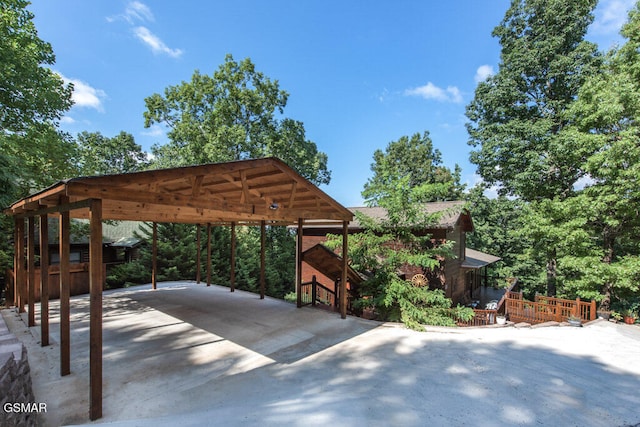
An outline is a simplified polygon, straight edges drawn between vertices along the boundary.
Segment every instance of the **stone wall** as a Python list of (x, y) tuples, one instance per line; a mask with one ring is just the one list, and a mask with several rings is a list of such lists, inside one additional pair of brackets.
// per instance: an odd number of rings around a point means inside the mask
[(12, 334), (8, 330), (0, 314), (0, 426), (11, 426), (22, 427), (37, 425), (37, 411), (29, 410), (23, 411), (14, 404), (18, 403), (34, 405), (35, 400), (31, 383), (30, 371), (26, 347)]

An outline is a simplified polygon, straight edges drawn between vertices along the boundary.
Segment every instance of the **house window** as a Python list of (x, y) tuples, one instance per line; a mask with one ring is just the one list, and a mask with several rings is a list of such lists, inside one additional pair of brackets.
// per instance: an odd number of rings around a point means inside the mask
[[(81, 252), (79, 251), (73, 251), (71, 252), (70, 253), (70, 263), (80, 263), (81, 261)], [(50, 256), (50, 264), (53, 265), (60, 264), (60, 257), (59, 253), (52, 253)]]

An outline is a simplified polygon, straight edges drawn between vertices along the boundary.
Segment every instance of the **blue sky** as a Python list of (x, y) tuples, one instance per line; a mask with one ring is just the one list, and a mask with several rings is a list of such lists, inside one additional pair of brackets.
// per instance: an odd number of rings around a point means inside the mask
[[(404, 136), (429, 131), (435, 147), (441, 151), (444, 163), (452, 169), (457, 162), (463, 169), (463, 181), (471, 186), (478, 180), (474, 165), (470, 165), (464, 114), (466, 105), (472, 100), (477, 81), (498, 68), (500, 45), (490, 34), (510, 5), (510, 0), (456, 0), (446, 1), (404, 0), (387, 1), (355, 0), (222, 1), (33, 0), (31, 7), (40, 37), (52, 44), (56, 57), (55, 70), (75, 85), (75, 105), (62, 120), (61, 127), (74, 135), (82, 131), (99, 132), (111, 138), (123, 130), (130, 133), (145, 150), (167, 140), (161, 127), (144, 128), (144, 97), (163, 92), (166, 87), (190, 80), (194, 70), (211, 75), (230, 52), (237, 61), (249, 56), (258, 69), (290, 94), (285, 116), (304, 122), (308, 138), (328, 155), (332, 181), (322, 189), (345, 206), (362, 205), (361, 192), (369, 176), (373, 152)], [(588, 38), (604, 49), (621, 42), (618, 32), (634, 0), (600, 0)]]

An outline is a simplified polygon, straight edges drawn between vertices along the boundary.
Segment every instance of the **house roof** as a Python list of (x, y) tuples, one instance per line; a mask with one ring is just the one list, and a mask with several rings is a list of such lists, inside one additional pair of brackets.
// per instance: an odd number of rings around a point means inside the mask
[(475, 269), (479, 269), (496, 262), (502, 259), (499, 257), (495, 256), (472, 249), (466, 247), (465, 252), (465, 259), (461, 266), (462, 268)]
[[(473, 223), (469, 212), (465, 207), (466, 202), (462, 201), (446, 201), (442, 202), (432, 202), (424, 204), (424, 213), (428, 215), (434, 215), (434, 224), (429, 228), (436, 229), (451, 229), (460, 223), (464, 230), (468, 232), (473, 231)], [(359, 212), (371, 218), (376, 221), (380, 221), (387, 218), (387, 212), (386, 208), (380, 207), (350, 207), (349, 210), (354, 213)], [(317, 223), (313, 221), (305, 222), (304, 228), (331, 228), (321, 223)], [(356, 216), (349, 224), (349, 230), (361, 230), (363, 227), (359, 222)]]
[(60, 212), (64, 204), (71, 209), (71, 215), (75, 218), (88, 218), (89, 212), (87, 201), (91, 199), (102, 199), (102, 218), (106, 220), (134, 220), (182, 223), (223, 223), (256, 224), (263, 220), (273, 224), (294, 224), (300, 219), (348, 221), (354, 217), (352, 213), (279, 159), (273, 158), (265, 158), (113, 175), (75, 178), (59, 182), (46, 189), (19, 200), (5, 210), (5, 214), (25, 217)]

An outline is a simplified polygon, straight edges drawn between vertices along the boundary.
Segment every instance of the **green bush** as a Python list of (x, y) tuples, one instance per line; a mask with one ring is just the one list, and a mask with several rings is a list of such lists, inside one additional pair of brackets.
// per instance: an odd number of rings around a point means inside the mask
[(112, 266), (107, 273), (106, 284), (107, 289), (109, 289), (125, 287), (137, 284), (151, 283), (151, 271), (139, 261), (133, 261), (133, 262)]

